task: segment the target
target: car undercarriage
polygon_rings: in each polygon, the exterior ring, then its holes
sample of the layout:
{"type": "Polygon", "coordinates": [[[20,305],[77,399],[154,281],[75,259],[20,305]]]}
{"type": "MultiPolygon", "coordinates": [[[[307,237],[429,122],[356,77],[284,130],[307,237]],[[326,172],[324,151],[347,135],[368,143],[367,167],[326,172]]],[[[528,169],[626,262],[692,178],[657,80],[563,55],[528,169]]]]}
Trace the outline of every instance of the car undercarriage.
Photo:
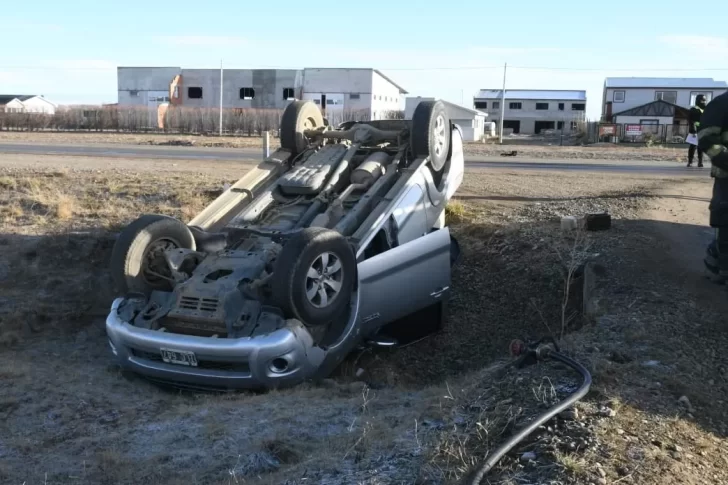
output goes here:
{"type": "Polygon", "coordinates": [[[462,141],[457,127],[451,124],[441,102],[427,102],[418,107],[413,119],[347,123],[334,130],[328,126],[315,104],[301,101],[290,104],[281,121],[281,148],[248,173],[187,224],[165,215],[143,215],[123,231],[114,248],[111,271],[123,296],[117,299],[107,320],[108,340],[121,365],[158,380],[237,387],[268,387],[291,384],[328,373],[362,339],[373,338],[384,325],[447,300],[453,240],[444,224],[444,207],[463,179],[462,141]]]}

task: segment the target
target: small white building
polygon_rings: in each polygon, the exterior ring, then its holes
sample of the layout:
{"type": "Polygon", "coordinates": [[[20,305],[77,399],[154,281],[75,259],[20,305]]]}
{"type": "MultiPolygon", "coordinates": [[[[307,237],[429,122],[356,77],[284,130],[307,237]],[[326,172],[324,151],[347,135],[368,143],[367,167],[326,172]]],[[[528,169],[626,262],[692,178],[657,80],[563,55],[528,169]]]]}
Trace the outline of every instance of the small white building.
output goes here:
{"type": "MultiPolygon", "coordinates": [[[[488,115],[484,112],[468,108],[443,100],[447,110],[451,121],[459,126],[463,132],[463,139],[466,141],[480,141],[483,137],[485,133],[485,122],[488,115]]],[[[411,119],[418,104],[423,101],[431,101],[435,98],[411,97],[407,97],[405,101],[405,119],[411,119]]]]}
{"type": "MultiPolygon", "coordinates": [[[[585,121],[585,114],[587,99],[585,90],[533,90],[507,89],[505,93],[505,105],[503,126],[504,133],[509,132],[517,134],[538,134],[547,130],[557,130],[564,133],[569,133],[577,129],[579,123],[585,121]]],[[[475,109],[485,111],[489,114],[489,119],[499,124],[501,116],[501,104],[503,96],[503,91],[498,89],[484,89],[477,92],[473,99],[475,109]]]]}
{"type": "Polygon", "coordinates": [[[0,112],[15,113],[31,113],[54,114],[56,110],[57,105],[49,101],[42,96],[36,95],[0,95],[0,112]]]}
{"type": "Polygon", "coordinates": [[[328,119],[336,124],[339,119],[351,119],[352,115],[371,120],[386,119],[394,112],[401,111],[402,97],[407,91],[376,69],[362,68],[305,68],[302,74],[302,99],[311,100],[323,108],[328,119]]]}
{"type": "MultiPolygon", "coordinates": [[[[728,89],[728,84],[724,81],[717,81],[710,78],[662,78],[640,77],[611,77],[605,78],[602,103],[602,121],[615,122],[614,117],[617,113],[622,114],[636,108],[648,105],[657,101],[663,101],[672,105],[688,109],[694,105],[696,96],[701,93],[706,96],[708,102],[728,89]]],[[[664,109],[660,106],[655,105],[655,109],[664,109]]],[[[662,116],[666,118],[671,116],[662,116]]]]}

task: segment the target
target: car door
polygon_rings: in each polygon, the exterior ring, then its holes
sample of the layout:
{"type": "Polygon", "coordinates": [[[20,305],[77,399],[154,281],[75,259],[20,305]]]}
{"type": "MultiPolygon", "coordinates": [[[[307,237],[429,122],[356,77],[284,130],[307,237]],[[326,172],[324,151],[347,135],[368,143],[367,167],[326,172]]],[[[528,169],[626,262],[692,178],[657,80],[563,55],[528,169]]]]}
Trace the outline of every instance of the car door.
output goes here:
{"type": "Polygon", "coordinates": [[[425,235],[428,231],[426,203],[427,198],[423,187],[426,182],[420,171],[417,171],[410,179],[405,194],[398,202],[391,215],[395,222],[396,226],[398,244],[404,244],[425,235]]]}
{"type": "Polygon", "coordinates": [[[448,228],[443,228],[388,250],[363,261],[358,264],[359,293],[360,300],[359,315],[362,333],[367,334],[388,323],[421,309],[432,305],[449,296],[449,290],[451,274],[450,245],[450,234],[448,228]]]}

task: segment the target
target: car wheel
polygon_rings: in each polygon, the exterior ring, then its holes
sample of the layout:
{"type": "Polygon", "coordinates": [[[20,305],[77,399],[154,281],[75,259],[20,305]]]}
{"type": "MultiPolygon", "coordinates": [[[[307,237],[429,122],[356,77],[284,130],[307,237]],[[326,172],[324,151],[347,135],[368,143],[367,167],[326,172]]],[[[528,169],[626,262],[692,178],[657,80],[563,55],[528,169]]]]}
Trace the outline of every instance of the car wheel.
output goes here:
{"type": "Polygon", "coordinates": [[[449,117],[446,112],[445,105],[440,101],[422,101],[417,106],[413,114],[412,123],[411,143],[413,152],[416,158],[429,157],[433,175],[441,174],[446,164],[450,149],[451,137],[449,117]]]}
{"type": "Polygon", "coordinates": [[[343,318],[348,307],[356,276],[356,261],[353,251],[346,239],[338,232],[323,228],[306,228],[287,241],[275,262],[272,286],[272,296],[277,305],[283,310],[287,317],[299,319],[304,325],[311,327],[327,326],[336,318],[343,318]]]}
{"type": "Polygon", "coordinates": [[[286,108],[281,119],[280,138],[282,148],[296,154],[300,153],[306,148],[308,141],[304,134],[305,131],[318,128],[324,126],[324,120],[321,112],[317,105],[309,101],[293,101],[286,108]]]}
{"type": "Polygon", "coordinates": [[[172,289],[171,275],[163,255],[164,250],[176,248],[196,249],[194,237],[189,228],[179,220],[167,216],[151,214],[142,216],[127,226],[120,234],[113,248],[111,258],[111,273],[117,288],[124,293],[133,292],[148,294],[155,289],[168,291],[172,289]]]}

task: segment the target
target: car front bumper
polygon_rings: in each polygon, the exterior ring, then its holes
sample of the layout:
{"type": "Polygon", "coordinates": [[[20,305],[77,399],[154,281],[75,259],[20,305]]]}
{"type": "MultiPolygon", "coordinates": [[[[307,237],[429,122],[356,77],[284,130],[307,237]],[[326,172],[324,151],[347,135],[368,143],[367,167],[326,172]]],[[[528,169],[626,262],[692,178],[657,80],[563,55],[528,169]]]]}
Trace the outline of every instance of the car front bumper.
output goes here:
{"type": "Polygon", "coordinates": [[[262,336],[233,339],[190,336],[134,327],[119,317],[118,309],[124,298],[117,298],[112,304],[111,310],[106,320],[106,330],[111,348],[120,366],[156,381],[187,387],[211,389],[255,389],[288,387],[299,383],[313,375],[325,357],[325,352],[314,344],[310,335],[300,322],[290,321],[286,327],[262,336]],[[190,352],[194,354],[197,366],[163,362],[161,349],[168,349],[177,352],[190,352]]]}

